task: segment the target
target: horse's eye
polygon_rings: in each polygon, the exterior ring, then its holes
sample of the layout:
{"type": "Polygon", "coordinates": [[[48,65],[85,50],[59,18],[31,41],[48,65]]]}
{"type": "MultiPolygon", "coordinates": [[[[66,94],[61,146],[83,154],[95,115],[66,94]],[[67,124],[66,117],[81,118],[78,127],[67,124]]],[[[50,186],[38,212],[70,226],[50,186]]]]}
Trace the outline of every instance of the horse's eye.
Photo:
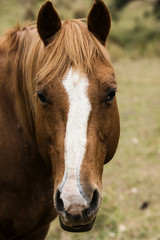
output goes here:
{"type": "Polygon", "coordinates": [[[114,98],[116,93],[116,89],[113,89],[109,91],[106,96],[105,100],[106,104],[111,103],[112,102],[114,98]]]}
{"type": "Polygon", "coordinates": [[[47,102],[47,100],[45,94],[41,92],[37,92],[38,98],[40,99],[41,103],[46,104],[47,102]]]}

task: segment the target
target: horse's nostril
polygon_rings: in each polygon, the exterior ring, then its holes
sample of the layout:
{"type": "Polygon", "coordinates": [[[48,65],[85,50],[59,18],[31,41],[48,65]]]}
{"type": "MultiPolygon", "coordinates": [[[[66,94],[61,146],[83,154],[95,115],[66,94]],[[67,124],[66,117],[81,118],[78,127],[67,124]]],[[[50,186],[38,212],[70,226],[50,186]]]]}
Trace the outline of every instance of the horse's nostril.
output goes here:
{"type": "Polygon", "coordinates": [[[93,193],[93,195],[92,200],[91,200],[89,209],[87,210],[87,214],[88,216],[96,212],[98,208],[99,202],[99,194],[97,190],[96,189],[93,193]]]}
{"type": "Polygon", "coordinates": [[[64,206],[64,204],[61,198],[60,197],[60,192],[61,191],[57,190],[55,202],[56,208],[58,212],[64,212],[65,211],[64,206]]]}

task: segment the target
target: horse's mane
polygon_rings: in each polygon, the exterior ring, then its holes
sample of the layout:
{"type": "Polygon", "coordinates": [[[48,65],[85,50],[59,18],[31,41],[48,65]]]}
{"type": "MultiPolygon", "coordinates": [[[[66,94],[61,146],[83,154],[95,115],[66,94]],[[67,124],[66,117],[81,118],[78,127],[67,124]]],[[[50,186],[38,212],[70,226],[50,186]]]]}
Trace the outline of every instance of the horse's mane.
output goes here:
{"type": "Polygon", "coordinates": [[[16,29],[8,31],[5,41],[7,47],[6,49],[7,53],[16,52],[14,71],[17,105],[21,110],[21,115],[23,116],[23,120],[30,129],[34,129],[34,119],[36,111],[36,105],[35,90],[38,83],[45,84],[56,78],[60,79],[71,66],[83,74],[87,74],[92,70],[92,66],[97,58],[101,59],[101,60],[111,64],[107,49],[89,32],[85,24],[79,20],[66,20],[57,34],[50,40],[50,44],[45,48],[44,45],[38,34],[35,25],[29,25],[22,29],[18,26],[16,29]]]}
{"type": "Polygon", "coordinates": [[[61,77],[71,66],[79,71],[80,73],[87,74],[92,70],[93,63],[97,58],[101,58],[104,61],[109,62],[109,55],[106,48],[89,32],[85,24],[78,20],[66,20],[63,24],[62,28],[54,37],[51,41],[51,43],[46,49],[46,55],[45,64],[42,68],[39,73],[38,82],[44,80],[42,79],[46,79],[49,81],[57,77],[61,77]]]}

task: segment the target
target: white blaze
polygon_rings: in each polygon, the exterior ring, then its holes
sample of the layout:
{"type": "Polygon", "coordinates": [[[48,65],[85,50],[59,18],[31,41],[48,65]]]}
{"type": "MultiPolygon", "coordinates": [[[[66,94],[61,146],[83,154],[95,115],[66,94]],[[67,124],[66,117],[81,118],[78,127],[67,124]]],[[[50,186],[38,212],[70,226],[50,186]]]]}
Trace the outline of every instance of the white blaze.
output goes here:
{"type": "Polygon", "coordinates": [[[68,119],[66,129],[65,144],[64,142],[65,150],[65,171],[62,183],[60,184],[61,197],[63,201],[66,212],[71,205],[79,205],[87,207],[87,203],[86,199],[82,195],[82,189],[80,185],[79,176],[81,166],[84,156],[86,150],[87,136],[87,131],[88,121],[91,109],[91,105],[88,96],[88,85],[89,85],[87,77],[79,75],[77,71],[73,71],[71,68],[66,76],[63,80],[63,85],[67,93],[69,101],[69,106],[68,119]]]}

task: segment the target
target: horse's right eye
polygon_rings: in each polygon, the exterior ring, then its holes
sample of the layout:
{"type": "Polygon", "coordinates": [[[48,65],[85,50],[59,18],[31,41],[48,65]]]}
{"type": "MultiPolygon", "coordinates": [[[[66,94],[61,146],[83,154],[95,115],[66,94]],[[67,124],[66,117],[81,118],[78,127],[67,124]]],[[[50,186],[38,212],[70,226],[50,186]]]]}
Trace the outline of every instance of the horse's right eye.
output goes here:
{"type": "Polygon", "coordinates": [[[46,104],[48,102],[44,93],[40,92],[37,92],[38,98],[39,98],[41,103],[46,104]]]}

